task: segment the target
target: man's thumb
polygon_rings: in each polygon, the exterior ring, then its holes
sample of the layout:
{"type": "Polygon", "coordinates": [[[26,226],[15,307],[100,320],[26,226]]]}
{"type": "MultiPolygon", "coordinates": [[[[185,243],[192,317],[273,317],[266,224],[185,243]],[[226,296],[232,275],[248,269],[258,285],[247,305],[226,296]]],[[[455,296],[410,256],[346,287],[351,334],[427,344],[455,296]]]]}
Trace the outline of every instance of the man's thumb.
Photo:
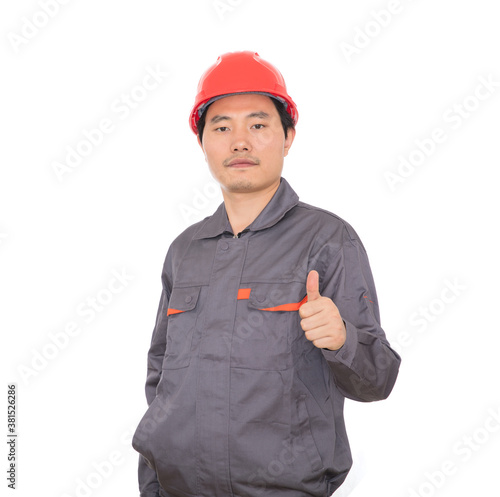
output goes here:
{"type": "Polygon", "coordinates": [[[306,286],[308,301],[312,301],[317,299],[321,297],[319,290],[319,275],[317,271],[313,270],[308,273],[306,286]]]}

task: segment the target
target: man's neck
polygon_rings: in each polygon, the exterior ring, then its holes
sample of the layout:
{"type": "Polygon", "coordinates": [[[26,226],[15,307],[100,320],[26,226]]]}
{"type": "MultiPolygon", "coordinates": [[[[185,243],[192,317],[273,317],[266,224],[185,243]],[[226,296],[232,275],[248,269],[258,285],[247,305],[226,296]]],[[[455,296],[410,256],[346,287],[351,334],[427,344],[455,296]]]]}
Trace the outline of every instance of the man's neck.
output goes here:
{"type": "Polygon", "coordinates": [[[237,235],[250,225],[258,216],[269,202],[280,185],[279,181],[267,189],[262,191],[245,193],[241,192],[232,192],[222,191],[224,200],[225,207],[234,235],[237,235]]]}

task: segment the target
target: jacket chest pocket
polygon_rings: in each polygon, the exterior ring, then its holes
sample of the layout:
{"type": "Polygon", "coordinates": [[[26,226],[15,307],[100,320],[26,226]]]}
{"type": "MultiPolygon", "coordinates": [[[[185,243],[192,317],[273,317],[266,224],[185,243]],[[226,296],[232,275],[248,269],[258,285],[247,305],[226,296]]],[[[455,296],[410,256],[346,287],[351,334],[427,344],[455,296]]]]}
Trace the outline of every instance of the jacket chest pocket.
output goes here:
{"type": "Polygon", "coordinates": [[[304,283],[292,282],[288,283],[249,283],[247,288],[240,289],[235,325],[232,339],[231,354],[231,367],[261,370],[282,370],[290,368],[293,364],[291,349],[291,344],[298,332],[297,327],[297,315],[299,307],[305,300],[306,291],[304,283]]]}
{"type": "Polygon", "coordinates": [[[174,288],[171,293],[168,306],[167,317],[166,349],[162,369],[176,369],[187,367],[190,362],[192,341],[197,319],[197,313],[196,309],[201,287],[199,286],[174,288]]]}

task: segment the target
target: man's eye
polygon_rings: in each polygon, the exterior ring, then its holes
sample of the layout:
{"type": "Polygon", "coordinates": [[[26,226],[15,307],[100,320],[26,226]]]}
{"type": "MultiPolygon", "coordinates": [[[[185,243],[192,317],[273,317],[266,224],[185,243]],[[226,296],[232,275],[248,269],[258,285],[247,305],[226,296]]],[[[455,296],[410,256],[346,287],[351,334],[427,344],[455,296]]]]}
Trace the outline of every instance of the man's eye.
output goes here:
{"type": "Polygon", "coordinates": [[[227,130],[230,128],[226,127],[223,126],[221,127],[216,128],[215,132],[216,131],[220,131],[222,132],[227,130]]]}
{"type": "Polygon", "coordinates": [[[266,126],[263,124],[255,124],[253,127],[257,129],[262,129],[266,126]]]}

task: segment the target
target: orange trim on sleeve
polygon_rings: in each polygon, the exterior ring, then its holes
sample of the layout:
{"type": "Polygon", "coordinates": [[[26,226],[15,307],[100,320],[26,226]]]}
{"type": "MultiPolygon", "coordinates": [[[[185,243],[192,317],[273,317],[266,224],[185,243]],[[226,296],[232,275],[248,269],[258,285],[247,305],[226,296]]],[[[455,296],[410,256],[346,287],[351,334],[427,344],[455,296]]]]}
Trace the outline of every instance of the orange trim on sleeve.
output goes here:
{"type": "Polygon", "coordinates": [[[301,301],[297,303],[291,303],[280,305],[275,307],[267,308],[260,309],[260,310],[269,311],[297,311],[306,301],[307,303],[307,294],[302,301],[301,301]]]}
{"type": "Polygon", "coordinates": [[[186,311],[174,309],[172,308],[168,308],[167,312],[167,316],[184,312],[186,311]]]}
{"type": "Polygon", "coordinates": [[[238,300],[244,300],[249,299],[251,288],[243,288],[238,290],[237,299],[238,300]]]}
{"type": "Polygon", "coordinates": [[[369,300],[367,296],[362,297],[366,299],[371,303],[373,303],[373,301],[369,300]]]}

